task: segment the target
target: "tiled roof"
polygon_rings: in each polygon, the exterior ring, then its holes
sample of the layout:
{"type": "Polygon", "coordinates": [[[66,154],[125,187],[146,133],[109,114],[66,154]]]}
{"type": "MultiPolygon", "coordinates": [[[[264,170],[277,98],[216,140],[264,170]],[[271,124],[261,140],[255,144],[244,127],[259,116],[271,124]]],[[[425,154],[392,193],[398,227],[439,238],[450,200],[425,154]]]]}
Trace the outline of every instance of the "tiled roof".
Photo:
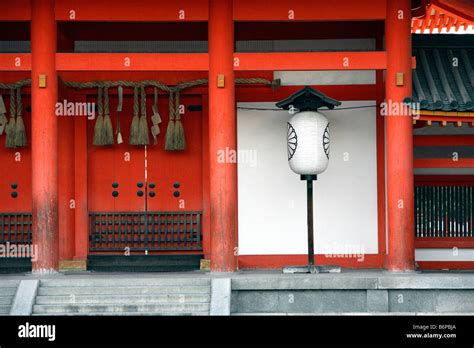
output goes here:
{"type": "Polygon", "coordinates": [[[428,40],[427,35],[413,35],[413,52],[416,57],[417,67],[413,72],[413,102],[419,102],[422,110],[457,111],[474,111],[474,35],[432,35],[428,40]],[[433,36],[440,36],[434,39],[433,36]]]}

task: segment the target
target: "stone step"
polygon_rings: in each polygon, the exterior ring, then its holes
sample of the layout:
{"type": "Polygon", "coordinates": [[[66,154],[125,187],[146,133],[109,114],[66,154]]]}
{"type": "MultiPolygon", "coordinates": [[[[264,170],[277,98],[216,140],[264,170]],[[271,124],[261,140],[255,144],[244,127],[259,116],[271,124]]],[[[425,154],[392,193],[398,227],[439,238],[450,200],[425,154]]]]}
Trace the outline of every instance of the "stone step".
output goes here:
{"type": "Polygon", "coordinates": [[[0,305],[11,305],[13,301],[14,296],[0,296],[0,305]]]}
{"type": "Polygon", "coordinates": [[[33,312],[35,314],[49,314],[53,315],[72,314],[76,313],[80,315],[90,313],[105,313],[113,315],[117,313],[132,312],[139,314],[150,312],[167,314],[172,313],[191,314],[197,312],[209,313],[209,303],[185,303],[183,304],[165,304],[121,305],[100,305],[94,304],[72,305],[34,305],[33,312]]]}
{"type": "MultiPolygon", "coordinates": [[[[185,313],[179,312],[165,312],[167,313],[159,312],[117,312],[113,313],[105,312],[96,312],[80,313],[81,316],[108,316],[112,315],[117,316],[208,316],[210,311],[204,311],[202,312],[185,313]]],[[[77,313],[61,313],[60,316],[71,316],[78,315],[77,313]]],[[[37,313],[33,313],[34,316],[48,316],[52,315],[48,313],[43,313],[41,314],[37,313]]]]}
{"type": "Polygon", "coordinates": [[[210,294],[210,285],[205,286],[160,286],[144,287],[132,286],[104,287],[81,286],[73,287],[69,286],[61,287],[56,286],[48,287],[41,286],[38,290],[38,295],[43,296],[70,295],[72,294],[77,295],[119,295],[134,294],[138,295],[157,294],[210,294]]]}
{"type": "Polygon", "coordinates": [[[7,288],[16,288],[19,284],[20,281],[19,280],[15,280],[9,279],[11,280],[0,280],[0,289],[7,288]]]}
{"type": "Polygon", "coordinates": [[[138,295],[134,294],[124,295],[89,295],[53,296],[36,296],[36,305],[57,304],[116,304],[120,305],[131,304],[170,304],[177,305],[189,303],[210,303],[210,295],[194,294],[178,294],[150,295],[138,295]]]}
{"type": "Polygon", "coordinates": [[[11,305],[0,305],[0,315],[8,315],[10,312],[11,305]]]}
{"type": "Polygon", "coordinates": [[[17,287],[0,287],[0,296],[14,296],[16,292],[17,287]]]}
{"type": "Polygon", "coordinates": [[[125,278],[109,277],[103,277],[99,279],[82,278],[70,279],[42,279],[40,282],[40,287],[79,287],[83,286],[92,287],[123,287],[132,286],[134,287],[151,286],[210,286],[210,278],[168,278],[164,277],[146,278],[134,278],[133,280],[125,278]]]}

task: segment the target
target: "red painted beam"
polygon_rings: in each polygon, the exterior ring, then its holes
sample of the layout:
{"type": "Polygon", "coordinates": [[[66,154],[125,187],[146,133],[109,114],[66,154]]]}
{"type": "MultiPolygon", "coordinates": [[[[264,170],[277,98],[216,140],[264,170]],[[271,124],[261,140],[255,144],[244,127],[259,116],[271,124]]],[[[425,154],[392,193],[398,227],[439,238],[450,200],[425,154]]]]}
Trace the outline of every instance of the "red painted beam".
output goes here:
{"type": "Polygon", "coordinates": [[[234,53],[234,70],[274,70],[279,71],[324,70],[377,70],[385,69],[387,65],[387,56],[385,52],[303,52],[291,53],[280,52],[276,53],[234,53]]]}
{"type": "Polygon", "coordinates": [[[429,135],[423,136],[414,136],[414,145],[417,146],[474,146],[474,135],[429,135]]]}
{"type": "Polygon", "coordinates": [[[448,270],[446,269],[453,270],[474,270],[474,261],[418,261],[417,263],[422,270],[448,270]]]}
{"type": "MultiPolygon", "coordinates": [[[[240,255],[238,258],[239,268],[244,269],[278,269],[285,266],[296,265],[303,265],[307,263],[307,255],[240,255]]],[[[315,263],[319,265],[338,265],[345,268],[383,268],[385,261],[385,254],[365,254],[354,257],[329,257],[325,255],[315,255],[315,263]]]]}
{"type": "Polygon", "coordinates": [[[208,17],[208,0],[179,0],[167,1],[145,0],[136,1],[122,0],[62,0],[56,2],[56,19],[59,21],[68,21],[72,20],[79,21],[180,21],[206,21],[208,17]],[[70,18],[73,10],[74,19],[70,18]]]}
{"type": "Polygon", "coordinates": [[[164,53],[155,54],[151,53],[95,53],[91,54],[87,53],[57,53],[56,58],[57,64],[56,66],[58,71],[208,71],[209,61],[208,54],[204,53],[189,53],[184,54],[164,53]]]}
{"type": "Polygon", "coordinates": [[[459,248],[474,248],[474,241],[472,237],[470,238],[455,237],[451,238],[429,238],[426,237],[422,238],[415,238],[415,248],[448,248],[450,249],[455,248],[461,249],[459,248]]]}
{"type": "Polygon", "coordinates": [[[456,162],[452,159],[414,159],[414,167],[417,168],[474,168],[474,159],[470,158],[459,158],[456,162]]]}
{"type": "Polygon", "coordinates": [[[417,122],[429,121],[436,122],[441,122],[454,123],[461,122],[474,123],[474,118],[471,116],[462,116],[462,112],[458,112],[459,116],[445,115],[447,116],[439,115],[423,115],[423,114],[417,118],[417,122]]]}
{"type": "Polygon", "coordinates": [[[434,186],[439,185],[448,186],[452,185],[467,186],[474,184],[474,175],[415,175],[415,182],[417,186],[434,186]]]}
{"type": "Polygon", "coordinates": [[[23,53],[4,53],[0,55],[0,71],[31,71],[31,54],[23,53]]]}
{"type": "Polygon", "coordinates": [[[237,21],[322,21],[345,20],[381,20],[385,19],[386,13],[386,1],[361,0],[356,1],[350,0],[324,1],[290,0],[273,0],[270,2],[266,1],[244,0],[234,1],[234,19],[237,21]]]}
{"type": "Polygon", "coordinates": [[[17,0],[7,1],[3,0],[5,1],[0,1],[0,21],[28,21],[31,19],[30,0],[17,0]]]}

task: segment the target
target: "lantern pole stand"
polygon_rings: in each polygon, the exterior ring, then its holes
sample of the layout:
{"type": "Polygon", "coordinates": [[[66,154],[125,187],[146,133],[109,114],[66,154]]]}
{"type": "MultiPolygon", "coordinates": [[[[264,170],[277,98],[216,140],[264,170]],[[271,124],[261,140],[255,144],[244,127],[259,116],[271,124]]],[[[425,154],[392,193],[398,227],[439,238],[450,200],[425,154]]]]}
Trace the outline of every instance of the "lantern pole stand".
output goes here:
{"type": "Polygon", "coordinates": [[[301,175],[301,180],[306,181],[307,185],[307,219],[308,241],[308,266],[287,266],[282,269],[283,273],[308,273],[312,274],[323,273],[340,273],[342,269],[338,266],[316,266],[314,259],[314,220],[313,197],[313,181],[317,181],[317,175],[301,175]]]}

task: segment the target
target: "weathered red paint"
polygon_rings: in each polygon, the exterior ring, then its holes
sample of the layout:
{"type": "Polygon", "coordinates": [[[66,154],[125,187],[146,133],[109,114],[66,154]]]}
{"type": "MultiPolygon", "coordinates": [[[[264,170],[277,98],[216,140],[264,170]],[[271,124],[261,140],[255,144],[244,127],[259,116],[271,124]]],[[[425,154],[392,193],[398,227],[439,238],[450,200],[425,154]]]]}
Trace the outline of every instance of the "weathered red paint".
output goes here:
{"type": "Polygon", "coordinates": [[[32,232],[33,244],[37,247],[38,258],[33,264],[33,272],[40,273],[58,271],[58,122],[55,112],[55,106],[58,94],[57,77],[55,63],[56,41],[56,24],[54,16],[54,0],[31,0],[31,30],[32,84],[31,88],[32,98],[32,135],[31,139],[32,149],[32,203],[33,223],[32,232]],[[46,74],[47,88],[39,88],[39,74],[46,74]]]}
{"type": "MultiPolygon", "coordinates": [[[[388,115],[386,122],[387,132],[386,144],[387,148],[387,194],[388,216],[388,270],[394,272],[413,271],[415,267],[414,256],[414,198],[412,117],[406,116],[388,115]]],[[[407,0],[393,0],[387,2],[387,15],[385,23],[385,39],[387,55],[386,88],[386,100],[390,100],[394,103],[401,103],[406,96],[410,96],[412,92],[412,74],[411,69],[412,57],[410,23],[411,25],[411,2],[407,0]],[[404,86],[396,86],[396,73],[404,73],[404,86]]]]}
{"type": "Polygon", "coordinates": [[[237,167],[236,163],[218,163],[218,152],[226,149],[237,150],[235,96],[233,61],[234,39],[234,31],[232,13],[232,0],[210,0],[209,5],[209,136],[210,187],[211,229],[211,270],[217,272],[231,272],[237,269],[237,167]],[[225,77],[225,87],[217,88],[217,80],[219,73],[225,77]]]}

